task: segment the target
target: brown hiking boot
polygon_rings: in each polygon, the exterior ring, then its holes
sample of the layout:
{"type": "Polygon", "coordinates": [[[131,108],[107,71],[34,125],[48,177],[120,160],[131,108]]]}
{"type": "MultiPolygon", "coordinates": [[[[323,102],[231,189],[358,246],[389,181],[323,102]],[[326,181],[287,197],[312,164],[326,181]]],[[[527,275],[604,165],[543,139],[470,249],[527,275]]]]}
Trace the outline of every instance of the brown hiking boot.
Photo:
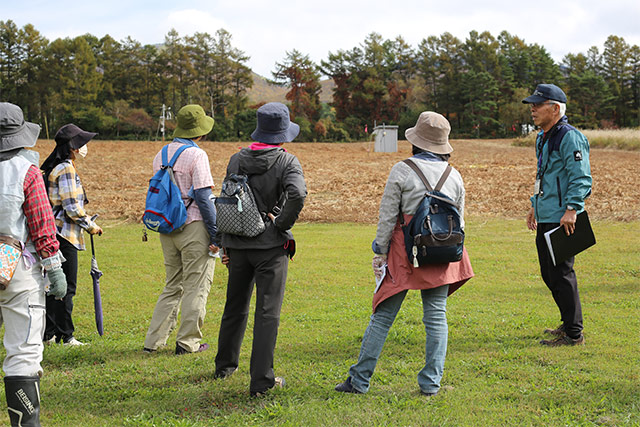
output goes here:
{"type": "Polygon", "coordinates": [[[556,338],[551,340],[541,340],[539,344],[551,347],[583,345],[585,344],[585,339],[582,333],[578,338],[574,339],[570,337],[564,333],[556,338]]]}
{"type": "Polygon", "coordinates": [[[545,334],[547,334],[555,336],[562,336],[560,335],[564,334],[564,329],[563,324],[561,324],[555,329],[546,328],[544,331],[545,334]]]}

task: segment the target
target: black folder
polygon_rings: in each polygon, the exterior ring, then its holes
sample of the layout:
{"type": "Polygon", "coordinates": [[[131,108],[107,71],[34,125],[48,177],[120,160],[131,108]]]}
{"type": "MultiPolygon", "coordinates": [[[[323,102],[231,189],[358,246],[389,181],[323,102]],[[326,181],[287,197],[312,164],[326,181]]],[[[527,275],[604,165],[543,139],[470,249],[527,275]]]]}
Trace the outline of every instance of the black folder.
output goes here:
{"type": "Polygon", "coordinates": [[[563,225],[545,233],[545,239],[554,265],[561,263],[592,246],[596,243],[595,238],[586,210],[577,215],[574,232],[572,235],[567,236],[563,225]]]}

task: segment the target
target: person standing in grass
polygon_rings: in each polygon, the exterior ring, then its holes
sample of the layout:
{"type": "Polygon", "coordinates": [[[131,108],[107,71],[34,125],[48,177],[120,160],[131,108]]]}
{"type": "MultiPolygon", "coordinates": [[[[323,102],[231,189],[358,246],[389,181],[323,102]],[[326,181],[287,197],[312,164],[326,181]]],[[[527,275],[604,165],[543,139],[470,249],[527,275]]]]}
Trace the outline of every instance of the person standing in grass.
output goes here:
{"type": "MultiPolygon", "coordinates": [[[[163,252],[166,276],[166,284],[157,301],[144,343],[143,352],[152,353],[165,344],[177,323],[178,312],[181,311],[180,325],[177,332],[175,355],[202,352],[209,348],[208,344],[202,342],[202,327],[206,311],[206,305],[214,273],[215,261],[213,256],[219,249],[216,222],[215,207],[211,199],[212,194],[211,189],[214,184],[207,154],[197,144],[213,129],[214,119],[206,115],[201,105],[192,104],[182,107],[177,114],[177,127],[174,132],[172,142],[167,145],[167,158],[171,159],[181,145],[189,146],[178,157],[173,168],[177,185],[187,208],[187,218],[184,226],[168,234],[159,234],[163,252]]],[[[162,150],[154,157],[153,164],[154,174],[159,171],[162,165],[162,150]]]]}
{"type": "MultiPolygon", "coordinates": [[[[417,377],[420,393],[429,396],[436,395],[440,391],[448,339],[448,328],[446,316],[446,298],[474,275],[466,249],[460,261],[441,264],[428,264],[416,268],[409,262],[399,215],[403,215],[404,223],[408,224],[415,213],[425,194],[426,188],[417,174],[405,162],[398,162],[391,170],[385,187],[380,206],[377,233],[372,245],[374,274],[380,279],[385,264],[387,269],[383,280],[373,299],[373,312],[363,338],[358,360],[350,369],[346,381],[334,387],[337,392],[365,393],[369,390],[370,381],[390,329],[409,289],[420,290],[423,304],[423,321],[426,331],[425,364],[417,377]]],[[[449,143],[450,124],[446,118],[436,112],[422,112],[415,127],[406,130],[405,136],[412,145],[412,160],[420,169],[430,183],[438,182],[446,168],[453,148],[449,143]]],[[[465,192],[463,181],[458,171],[453,168],[441,191],[456,203],[459,208],[462,229],[464,227],[464,214],[465,192]]]]}
{"type": "Polygon", "coordinates": [[[583,345],[585,341],[583,333],[583,319],[577,281],[574,269],[574,256],[554,267],[544,236],[546,232],[559,226],[563,226],[567,235],[573,234],[578,213],[584,210],[585,199],[591,194],[592,180],[590,169],[588,140],[582,133],[569,124],[565,115],[567,98],[560,88],[552,84],[539,84],[533,94],[521,102],[531,105],[531,112],[534,123],[541,128],[536,140],[537,174],[530,209],[527,216],[527,225],[529,229],[536,232],[536,243],[542,279],[552,293],[555,302],[559,309],[562,323],[555,329],[547,328],[544,332],[553,338],[539,341],[543,346],[564,346],[583,345]]]}
{"type": "Polygon", "coordinates": [[[2,279],[0,288],[0,325],[4,325],[3,343],[6,353],[3,364],[5,392],[11,426],[39,426],[40,402],[39,382],[43,372],[41,364],[44,346],[42,342],[45,320],[45,294],[46,280],[49,284],[48,295],[60,299],[66,295],[67,285],[57,239],[55,221],[43,179],[38,167],[39,153],[26,149],[35,146],[41,128],[36,124],[24,121],[22,110],[17,105],[1,102],[0,107],[0,271],[2,279]],[[22,254],[18,257],[16,248],[22,248],[22,254]],[[43,268],[46,272],[46,279],[43,275],[43,268]]]}
{"type": "Polygon", "coordinates": [[[78,251],[85,250],[84,232],[101,235],[103,231],[85,211],[85,205],[89,203],[76,169],[74,162],[87,156],[87,143],[97,134],[85,131],[73,124],[68,124],[61,127],[55,135],[56,146],[41,167],[48,190],[49,199],[52,205],[57,227],[57,238],[60,244],[60,250],[65,259],[62,266],[67,278],[68,287],[66,296],[61,300],[48,295],[46,304],[47,310],[47,319],[44,339],[44,343],[61,342],[67,346],[77,346],[86,345],[74,337],[75,328],[72,320],[73,302],[77,287],[78,251]]]}
{"type": "Polygon", "coordinates": [[[273,361],[289,258],[294,254],[295,244],[291,230],[303,206],[307,192],[301,165],[296,157],[281,147],[283,143],[292,141],[299,134],[299,126],[291,121],[288,108],[283,104],[273,102],[264,105],[257,110],[257,127],[251,136],[256,142],[232,156],[227,167],[227,176],[231,173],[248,175],[258,208],[264,215],[266,229],[254,238],[222,233],[222,242],[225,252],[222,261],[228,265],[229,273],[226,302],[220,327],[215,374],[215,378],[225,378],[233,374],[238,368],[240,351],[247,323],[250,303],[254,282],[257,290],[250,372],[250,396],[260,396],[274,387],[283,387],[284,378],[274,376],[273,361]],[[282,205],[283,197],[286,202],[282,205]]]}

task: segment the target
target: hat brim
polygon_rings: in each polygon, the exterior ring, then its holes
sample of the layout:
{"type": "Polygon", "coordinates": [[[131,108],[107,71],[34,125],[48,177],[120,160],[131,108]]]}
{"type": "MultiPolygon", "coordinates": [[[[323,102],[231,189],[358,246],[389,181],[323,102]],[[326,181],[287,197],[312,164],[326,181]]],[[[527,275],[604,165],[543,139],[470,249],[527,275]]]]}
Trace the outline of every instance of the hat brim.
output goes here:
{"type": "Polygon", "coordinates": [[[275,145],[287,142],[290,142],[297,137],[300,131],[299,125],[293,122],[290,122],[290,126],[286,130],[274,133],[266,132],[263,131],[258,128],[257,127],[251,135],[252,139],[258,142],[275,145]]]}
{"type": "Polygon", "coordinates": [[[41,129],[39,125],[31,122],[24,122],[24,127],[17,133],[13,135],[0,137],[0,152],[8,151],[19,148],[29,148],[35,146],[41,129]]]}
{"type": "Polygon", "coordinates": [[[526,104],[541,103],[546,101],[550,99],[537,95],[532,95],[522,100],[522,103],[526,104]]]}
{"type": "Polygon", "coordinates": [[[405,136],[408,141],[413,145],[424,150],[437,154],[448,154],[452,152],[453,148],[448,141],[448,140],[443,143],[442,141],[431,141],[421,137],[416,134],[415,127],[411,127],[413,128],[408,128],[405,132],[405,136]]]}
{"type": "Polygon", "coordinates": [[[197,127],[190,129],[183,129],[178,127],[174,130],[173,137],[176,138],[185,138],[190,139],[208,135],[211,131],[214,125],[215,121],[213,118],[205,115],[202,120],[202,123],[197,127]]]}
{"type": "Polygon", "coordinates": [[[70,147],[74,149],[78,149],[85,145],[92,139],[97,135],[97,133],[85,131],[81,131],[69,141],[70,147]]]}

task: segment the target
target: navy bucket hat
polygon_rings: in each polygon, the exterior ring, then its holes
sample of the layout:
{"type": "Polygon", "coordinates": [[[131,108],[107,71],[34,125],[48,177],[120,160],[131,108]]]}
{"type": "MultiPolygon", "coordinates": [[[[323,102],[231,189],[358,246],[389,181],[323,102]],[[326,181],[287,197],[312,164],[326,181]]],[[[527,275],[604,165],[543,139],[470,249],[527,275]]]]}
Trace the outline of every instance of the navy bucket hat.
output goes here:
{"type": "Polygon", "coordinates": [[[286,142],[290,142],[299,134],[300,128],[296,123],[290,121],[290,115],[289,110],[284,104],[277,102],[272,102],[264,105],[257,110],[257,127],[251,135],[251,138],[256,141],[268,144],[277,145],[286,142]]]}
{"type": "Polygon", "coordinates": [[[567,103],[567,98],[564,92],[557,86],[553,84],[538,84],[533,94],[526,98],[522,100],[522,103],[528,104],[546,102],[544,101],[551,100],[556,101],[562,103],[567,103]]]}

